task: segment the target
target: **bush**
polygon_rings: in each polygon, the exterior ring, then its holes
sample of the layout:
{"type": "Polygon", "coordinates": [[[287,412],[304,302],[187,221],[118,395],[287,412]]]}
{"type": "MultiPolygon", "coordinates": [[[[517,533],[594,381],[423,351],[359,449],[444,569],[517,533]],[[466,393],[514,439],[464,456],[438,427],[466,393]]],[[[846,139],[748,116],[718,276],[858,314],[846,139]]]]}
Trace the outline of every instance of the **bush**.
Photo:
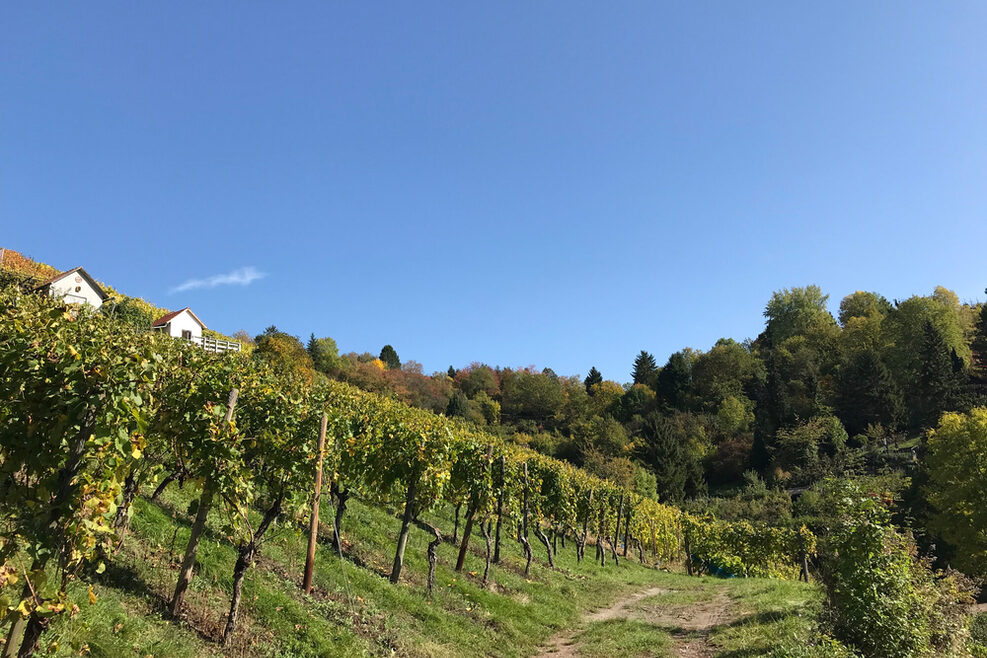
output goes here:
{"type": "Polygon", "coordinates": [[[918,558],[915,544],[911,537],[890,524],[888,510],[876,499],[862,495],[854,483],[845,483],[840,521],[827,539],[824,549],[824,579],[827,591],[826,616],[836,638],[855,647],[868,658],[910,658],[918,656],[961,656],[966,640],[966,607],[970,601],[970,583],[959,574],[933,571],[927,560],[918,558]]]}
{"type": "Polygon", "coordinates": [[[987,650],[987,613],[981,613],[974,617],[970,624],[969,630],[972,642],[982,646],[987,650]]]}

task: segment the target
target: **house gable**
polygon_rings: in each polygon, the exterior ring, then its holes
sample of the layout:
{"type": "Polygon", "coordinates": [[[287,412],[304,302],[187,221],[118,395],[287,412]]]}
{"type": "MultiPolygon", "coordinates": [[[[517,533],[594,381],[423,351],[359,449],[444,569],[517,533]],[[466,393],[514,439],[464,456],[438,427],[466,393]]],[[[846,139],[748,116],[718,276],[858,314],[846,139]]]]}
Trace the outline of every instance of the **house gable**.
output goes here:
{"type": "Polygon", "coordinates": [[[81,267],[77,267],[58,275],[38,286],[36,290],[42,291],[70,303],[85,303],[99,308],[109,297],[89,274],[81,267]]]}

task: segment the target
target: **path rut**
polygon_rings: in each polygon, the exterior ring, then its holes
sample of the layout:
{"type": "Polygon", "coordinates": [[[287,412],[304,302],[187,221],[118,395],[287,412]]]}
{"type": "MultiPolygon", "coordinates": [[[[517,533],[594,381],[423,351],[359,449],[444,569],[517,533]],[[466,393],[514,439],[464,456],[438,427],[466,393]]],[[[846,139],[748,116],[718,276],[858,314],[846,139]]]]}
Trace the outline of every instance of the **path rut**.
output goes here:
{"type": "Polygon", "coordinates": [[[709,638],[712,629],[732,619],[730,600],[721,591],[713,599],[686,605],[664,605],[654,610],[639,610],[633,606],[645,598],[675,591],[667,588],[651,587],[634,593],[621,599],[612,606],[598,610],[583,617],[580,627],[559,633],[542,649],[536,658],[574,658],[579,656],[580,637],[589,623],[619,619],[637,619],[662,627],[668,631],[673,641],[672,655],[682,658],[711,658],[714,654],[714,648],[709,638]]]}

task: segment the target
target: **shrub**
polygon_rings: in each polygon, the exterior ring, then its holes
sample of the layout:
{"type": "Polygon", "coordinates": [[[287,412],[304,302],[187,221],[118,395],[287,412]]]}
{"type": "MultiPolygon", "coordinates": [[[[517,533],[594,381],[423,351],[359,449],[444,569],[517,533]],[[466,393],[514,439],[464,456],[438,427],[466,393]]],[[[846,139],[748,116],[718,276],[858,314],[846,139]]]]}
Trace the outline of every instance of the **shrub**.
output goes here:
{"type": "Polygon", "coordinates": [[[854,483],[846,483],[840,519],[827,540],[824,553],[824,579],[827,592],[826,615],[835,637],[871,658],[910,658],[918,656],[960,656],[966,641],[966,607],[970,600],[970,583],[957,574],[933,571],[927,560],[918,558],[915,544],[911,537],[890,524],[888,511],[877,499],[862,495],[854,483]]]}

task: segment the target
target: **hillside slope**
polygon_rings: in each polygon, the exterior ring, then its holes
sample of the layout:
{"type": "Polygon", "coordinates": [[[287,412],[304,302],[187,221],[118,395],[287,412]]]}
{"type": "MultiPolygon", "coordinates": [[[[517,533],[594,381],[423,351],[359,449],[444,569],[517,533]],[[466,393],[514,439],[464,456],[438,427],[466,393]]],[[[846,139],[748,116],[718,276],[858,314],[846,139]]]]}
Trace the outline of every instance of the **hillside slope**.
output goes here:
{"type": "MultiPolygon", "coordinates": [[[[457,548],[446,541],[440,546],[435,595],[430,598],[424,588],[428,567],[424,551],[431,536],[417,528],[412,532],[401,584],[392,585],[386,580],[399,520],[388,511],[351,501],[344,523],[344,559],[332,554],[330,541],[332,508],[323,507],[313,595],[305,596],[300,587],[305,548],[305,534],[298,528],[282,527],[270,539],[245,584],[245,618],[231,646],[224,650],[218,643],[228,605],[235,552],[219,533],[220,517],[210,517],[211,530],[200,548],[198,572],[179,624],[167,619],[166,607],[191,522],[186,510],[196,490],[174,486],[155,503],[139,498],[131,532],[105,573],[93,576],[95,604],[82,606],[74,616],[61,616],[41,641],[50,656],[160,657],[233,656],[533,656],[554,634],[577,626],[583,612],[615,604],[624,595],[654,587],[671,590],[709,587],[718,581],[673,575],[641,566],[631,559],[601,569],[588,559],[577,565],[573,547],[559,548],[556,570],[544,566],[543,550],[537,552],[530,580],[523,577],[524,558],[516,541],[505,541],[502,564],[492,566],[489,585],[482,586],[483,538],[474,536],[463,574],[453,572],[457,548]]],[[[785,635],[807,633],[808,617],[796,615],[818,598],[817,589],[800,583],[746,579],[747,590],[731,589],[743,601],[750,591],[784,591],[785,595],[776,607],[777,619],[789,619],[785,635]]],[[[600,642],[618,642],[629,656],[669,655],[674,643],[651,643],[655,633],[668,634],[670,629],[616,629],[610,634],[594,624],[584,655],[599,655],[600,642]],[[647,647],[633,651],[643,640],[647,647]]],[[[777,629],[752,616],[749,621],[750,646],[766,649],[777,629]]],[[[451,534],[452,520],[448,511],[428,519],[451,534]]],[[[73,598],[84,602],[88,591],[79,589],[73,598]]]]}

